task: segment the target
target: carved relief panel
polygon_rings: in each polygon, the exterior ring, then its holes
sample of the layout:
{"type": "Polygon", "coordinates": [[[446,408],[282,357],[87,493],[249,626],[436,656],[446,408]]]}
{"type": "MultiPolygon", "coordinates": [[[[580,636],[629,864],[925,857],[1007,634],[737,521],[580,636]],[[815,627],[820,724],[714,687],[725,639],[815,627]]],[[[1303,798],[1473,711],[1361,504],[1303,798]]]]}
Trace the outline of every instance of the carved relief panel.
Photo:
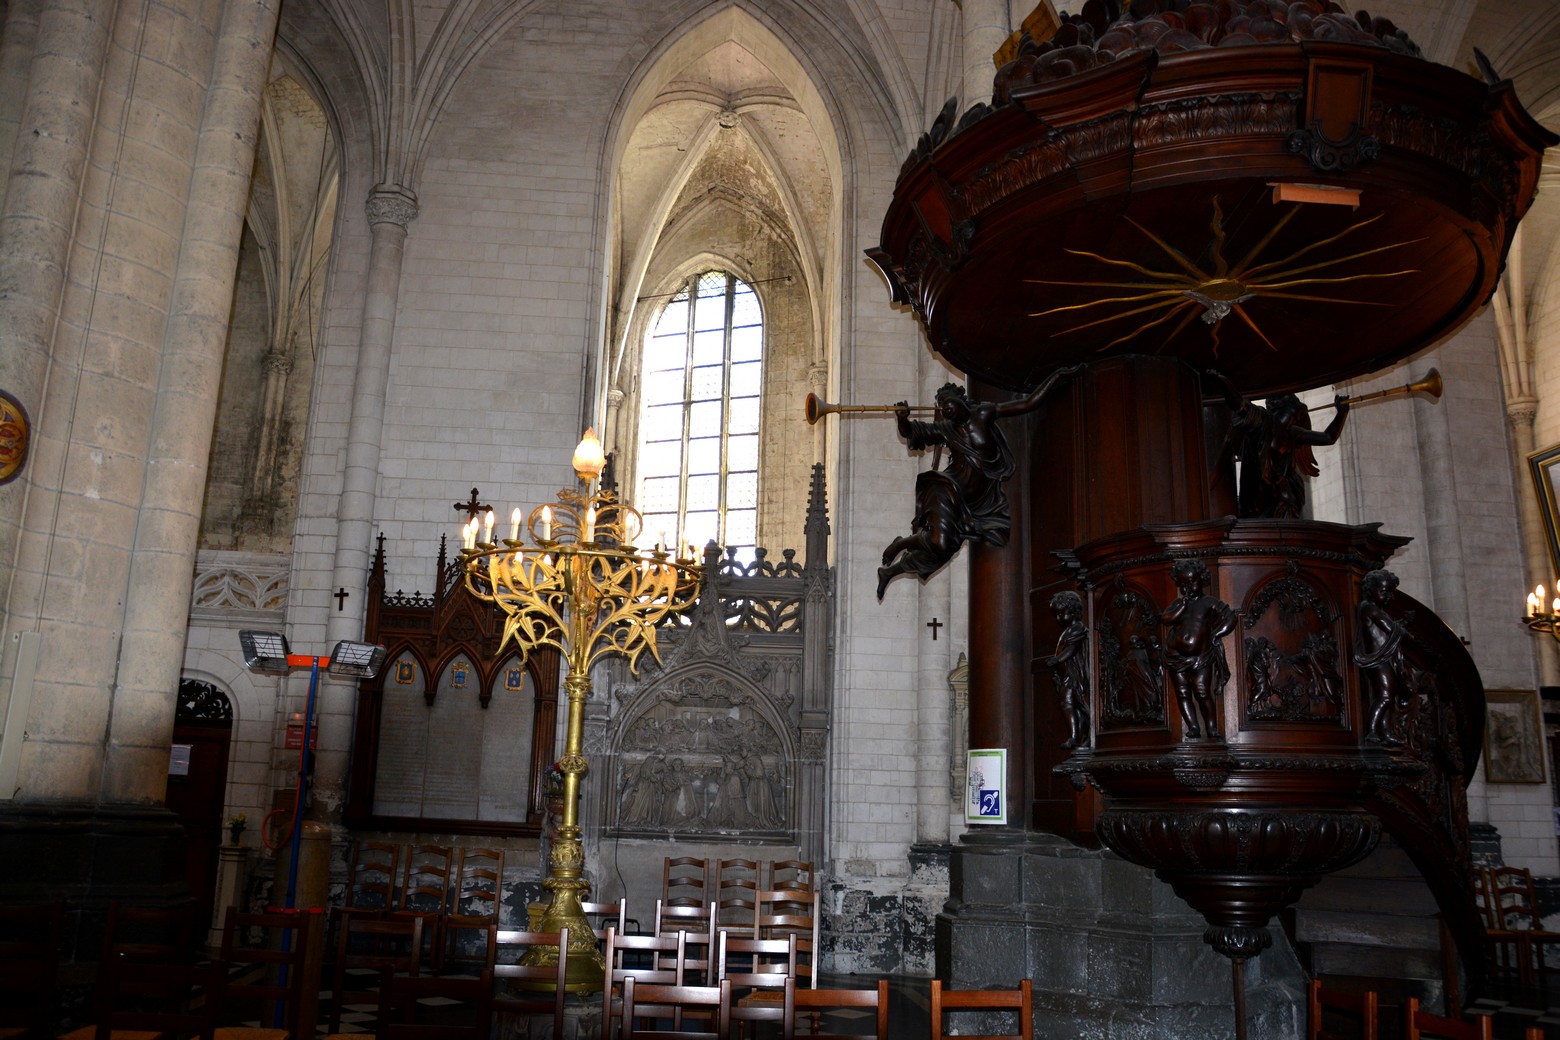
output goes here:
{"type": "Polygon", "coordinates": [[[1160,613],[1149,593],[1120,576],[1102,590],[1097,603],[1094,628],[1097,651],[1101,714],[1099,726],[1102,731],[1149,725],[1162,725],[1165,720],[1165,670],[1160,613]]]}
{"type": "Polygon", "coordinates": [[[1346,690],[1340,648],[1340,610],[1319,583],[1305,575],[1296,560],[1290,560],[1282,573],[1255,583],[1243,609],[1242,640],[1244,662],[1245,714],[1247,721],[1334,722],[1347,727],[1346,690]]]}
{"type": "Polygon", "coordinates": [[[643,692],[628,710],[618,743],[609,826],[618,833],[785,834],[793,830],[792,765],[794,751],[784,730],[768,709],[766,694],[733,675],[705,669],[672,676],[643,692]]]}

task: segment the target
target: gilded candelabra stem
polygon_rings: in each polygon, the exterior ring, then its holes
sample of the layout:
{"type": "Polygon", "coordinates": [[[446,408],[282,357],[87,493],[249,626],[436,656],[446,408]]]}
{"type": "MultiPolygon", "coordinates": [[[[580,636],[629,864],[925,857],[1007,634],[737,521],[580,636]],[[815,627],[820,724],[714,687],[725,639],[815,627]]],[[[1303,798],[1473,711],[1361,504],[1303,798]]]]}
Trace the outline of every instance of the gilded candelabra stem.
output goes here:
{"type": "MultiPolygon", "coordinates": [[[[466,526],[460,559],[466,586],[474,595],[497,605],[507,616],[498,652],[511,643],[522,660],[539,647],[556,647],[567,661],[565,746],[559,765],[564,778],[562,818],[549,854],[548,875],[543,884],[551,895],[538,926],[544,931],[570,929],[567,988],[577,991],[600,990],[604,967],[581,902],[591,885],[586,876],[578,812],[582,782],[589,768],[582,746],[585,710],[591,691],[590,670],[595,661],[610,654],[625,657],[633,671],[646,651],[659,660],[656,633],[661,621],[694,605],[702,572],[691,556],[635,547],[643,519],[636,510],[617,502],[614,493],[593,488],[594,471],[579,467],[582,489],[563,489],[555,502],[532,512],[525,527],[531,544],[522,541],[518,509],[512,521],[512,537],[493,541],[491,520],[487,526],[487,540],[479,541],[476,520],[466,526]]],[[[525,956],[529,963],[556,961],[556,949],[536,946],[525,956]]]]}

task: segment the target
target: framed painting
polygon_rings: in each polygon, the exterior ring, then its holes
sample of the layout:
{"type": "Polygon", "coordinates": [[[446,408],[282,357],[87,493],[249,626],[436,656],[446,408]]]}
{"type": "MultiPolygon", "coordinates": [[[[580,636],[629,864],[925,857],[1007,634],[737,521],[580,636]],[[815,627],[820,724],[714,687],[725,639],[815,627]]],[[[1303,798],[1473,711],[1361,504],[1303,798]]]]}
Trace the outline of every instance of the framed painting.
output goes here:
{"type": "Polygon", "coordinates": [[[1538,693],[1534,689],[1486,690],[1487,718],[1485,732],[1485,776],[1489,783],[1541,783],[1545,782],[1544,743],[1538,693]]]}
{"type": "Polygon", "coordinates": [[[1528,460],[1543,523],[1546,542],[1548,548],[1552,575],[1560,575],[1560,444],[1529,454],[1528,460]]]}

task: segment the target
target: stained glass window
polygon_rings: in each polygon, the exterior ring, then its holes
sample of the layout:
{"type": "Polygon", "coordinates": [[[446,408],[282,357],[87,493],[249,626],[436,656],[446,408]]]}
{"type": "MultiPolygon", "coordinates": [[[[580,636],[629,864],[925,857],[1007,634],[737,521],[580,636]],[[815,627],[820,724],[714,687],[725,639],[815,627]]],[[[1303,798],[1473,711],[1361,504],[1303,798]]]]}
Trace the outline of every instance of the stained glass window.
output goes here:
{"type": "Polygon", "coordinates": [[[637,506],[644,512],[646,534],[652,539],[663,535],[668,545],[692,542],[700,551],[708,540],[738,550],[738,558],[751,559],[756,536],[758,445],[763,344],[762,310],[752,287],[725,271],[707,271],[689,279],[662,308],[646,338],[643,357],[637,506]]]}

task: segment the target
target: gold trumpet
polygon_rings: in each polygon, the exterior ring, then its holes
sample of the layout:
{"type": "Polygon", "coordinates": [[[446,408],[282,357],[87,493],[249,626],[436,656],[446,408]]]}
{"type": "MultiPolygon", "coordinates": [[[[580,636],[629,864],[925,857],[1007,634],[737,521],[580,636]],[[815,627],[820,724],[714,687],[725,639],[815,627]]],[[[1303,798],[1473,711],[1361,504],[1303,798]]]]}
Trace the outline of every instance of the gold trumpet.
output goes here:
{"type": "MultiPolygon", "coordinates": [[[[900,410],[898,405],[847,405],[822,401],[812,392],[806,397],[805,408],[806,419],[809,424],[814,424],[826,414],[845,412],[892,412],[900,410]]],[[[908,406],[908,411],[913,413],[922,412],[934,412],[938,409],[934,406],[908,406]]]]}
{"type": "MultiPolygon", "coordinates": [[[[1418,381],[1400,386],[1346,398],[1343,403],[1353,405],[1394,395],[1421,393],[1428,395],[1432,400],[1438,400],[1443,394],[1443,379],[1436,368],[1431,368],[1425,377],[1418,381]]],[[[1313,406],[1310,410],[1333,406],[1330,404],[1313,406]]]]}

